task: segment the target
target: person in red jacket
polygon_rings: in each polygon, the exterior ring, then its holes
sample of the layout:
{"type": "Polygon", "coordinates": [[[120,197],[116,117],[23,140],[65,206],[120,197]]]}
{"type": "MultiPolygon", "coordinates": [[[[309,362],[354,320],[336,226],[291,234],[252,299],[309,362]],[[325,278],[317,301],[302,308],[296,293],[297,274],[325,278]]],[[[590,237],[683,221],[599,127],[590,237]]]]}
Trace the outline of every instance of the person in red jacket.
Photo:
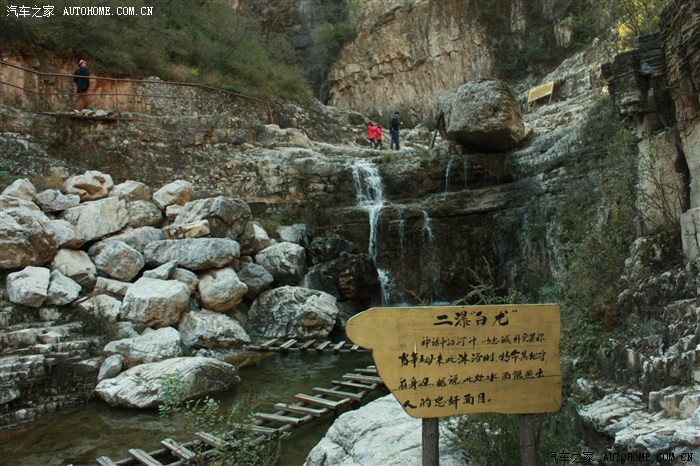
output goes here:
{"type": "Polygon", "coordinates": [[[375,145],[374,147],[380,150],[382,149],[382,126],[383,125],[379,124],[375,127],[375,145]]]}
{"type": "Polygon", "coordinates": [[[369,123],[368,130],[368,137],[370,145],[372,148],[376,148],[375,147],[376,127],[374,122],[373,121],[369,123]]]}

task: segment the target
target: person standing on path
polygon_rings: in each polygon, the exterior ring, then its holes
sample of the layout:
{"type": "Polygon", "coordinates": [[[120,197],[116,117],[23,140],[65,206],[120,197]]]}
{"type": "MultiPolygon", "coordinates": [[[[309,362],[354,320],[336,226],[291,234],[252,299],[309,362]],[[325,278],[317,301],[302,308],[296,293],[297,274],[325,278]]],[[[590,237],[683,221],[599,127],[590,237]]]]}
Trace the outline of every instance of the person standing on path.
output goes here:
{"type": "Polygon", "coordinates": [[[391,136],[390,149],[400,150],[399,137],[399,129],[400,125],[399,116],[399,112],[395,112],[393,117],[390,123],[390,134],[391,136]]]}
{"type": "Polygon", "coordinates": [[[76,85],[77,101],[76,107],[74,110],[75,113],[80,113],[81,111],[89,106],[89,100],[87,92],[89,88],[89,78],[90,73],[85,60],[81,59],[78,63],[79,67],[74,73],[74,77],[73,80],[76,85]]]}
{"type": "Polygon", "coordinates": [[[371,121],[368,127],[368,139],[371,147],[375,149],[375,145],[376,129],[375,122],[371,121]]]}
{"type": "Polygon", "coordinates": [[[382,125],[378,124],[375,129],[375,148],[382,150],[382,125]]]}

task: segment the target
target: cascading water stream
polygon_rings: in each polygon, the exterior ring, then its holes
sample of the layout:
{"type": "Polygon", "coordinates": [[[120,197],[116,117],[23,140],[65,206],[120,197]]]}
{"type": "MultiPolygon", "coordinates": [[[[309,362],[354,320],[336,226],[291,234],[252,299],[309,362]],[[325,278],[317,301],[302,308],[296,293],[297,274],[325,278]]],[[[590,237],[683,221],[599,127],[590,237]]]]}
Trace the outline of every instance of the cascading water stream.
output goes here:
{"type": "Polygon", "coordinates": [[[378,261],[378,230],[380,214],[385,201],[382,184],[381,177],[377,168],[374,164],[368,161],[362,160],[353,163],[352,167],[352,171],[355,187],[358,207],[365,209],[368,213],[369,221],[369,229],[368,252],[374,263],[379,277],[382,297],[382,304],[388,303],[390,298],[390,290],[391,280],[388,271],[380,267],[378,261]]]}
{"type": "Polygon", "coordinates": [[[424,243],[426,246],[426,259],[427,271],[430,275],[432,286],[431,301],[433,301],[442,294],[439,288],[440,276],[439,278],[440,266],[435,245],[435,239],[430,218],[426,210],[422,210],[423,224],[423,229],[424,243]]]}
{"type": "Polygon", "coordinates": [[[451,157],[447,164],[445,172],[445,186],[444,191],[445,193],[449,192],[450,184],[450,173],[453,161],[454,161],[454,157],[451,157]]]}

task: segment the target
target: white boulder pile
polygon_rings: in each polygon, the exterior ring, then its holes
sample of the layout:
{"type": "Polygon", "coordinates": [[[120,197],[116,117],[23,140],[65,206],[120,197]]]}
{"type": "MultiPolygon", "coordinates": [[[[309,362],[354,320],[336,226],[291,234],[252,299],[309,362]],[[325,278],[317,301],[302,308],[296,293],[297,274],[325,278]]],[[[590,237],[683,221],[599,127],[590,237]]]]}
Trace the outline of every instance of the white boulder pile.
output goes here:
{"type": "MultiPolygon", "coordinates": [[[[249,206],[241,199],[222,196],[194,199],[195,188],[189,181],[177,180],[153,192],[145,184],[131,180],[116,185],[109,174],[92,171],[67,179],[61,190],[49,189],[38,192],[28,179],[17,180],[0,195],[0,272],[4,274],[6,299],[17,309],[32,309],[51,317],[51,321],[75,321],[76,311],[112,322],[118,330],[96,358],[95,378],[101,364],[97,394],[112,405],[147,407],[154,406],[154,380],[170,371],[197,374],[192,376],[193,393],[207,393],[236,382],[235,369],[218,360],[252,342],[251,337],[325,338],[339,324],[339,301],[349,301],[356,310],[368,306],[379,291],[376,270],[366,254],[356,254],[354,245],[337,240],[323,242],[324,254],[307,254],[312,237],[305,224],[281,227],[274,238],[253,218],[249,206]],[[151,382],[135,387],[129,382],[134,374],[151,382]],[[322,278],[318,266],[331,261],[334,266],[324,268],[322,278]],[[314,268],[314,280],[306,277],[309,268],[314,268]],[[182,358],[189,352],[204,358],[182,358]],[[219,382],[212,374],[227,374],[219,382]]],[[[28,338],[15,325],[12,332],[4,332],[2,355],[36,352],[37,338],[28,338]]],[[[19,380],[10,380],[6,387],[0,387],[0,406],[6,398],[18,404],[24,390],[19,380]]],[[[42,352],[51,354],[55,347],[43,347],[42,352]]],[[[0,321],[0,332],[10,329],[0,321]]]]}

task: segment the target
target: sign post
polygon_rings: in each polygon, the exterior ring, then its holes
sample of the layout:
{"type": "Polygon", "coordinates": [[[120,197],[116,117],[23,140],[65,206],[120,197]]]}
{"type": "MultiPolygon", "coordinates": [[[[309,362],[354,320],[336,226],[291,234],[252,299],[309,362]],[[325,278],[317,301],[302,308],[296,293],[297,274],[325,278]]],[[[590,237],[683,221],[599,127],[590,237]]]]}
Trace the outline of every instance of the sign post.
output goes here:
{"type": "Polygon", "coordinates": [[[351,318],[346,325],[347,336],[356,344],[372,350],[378,373],[393,395],[410,416],[423,419],[423,466],[437,465],[437,424],[440,417],[485,412],[528,415],[521,417],[521,437],[522,459],[536,457],[534,419],[533,413],[558,411],[561,407],[561,371],[559,357],[560,329],[560,310],[557,304],[539,305],[509,305],[406,307],[401,308],[383,307],[370,309],[351,318]],[[434,438],[434,445],[428,446],[425,440],[434,438]]]}

